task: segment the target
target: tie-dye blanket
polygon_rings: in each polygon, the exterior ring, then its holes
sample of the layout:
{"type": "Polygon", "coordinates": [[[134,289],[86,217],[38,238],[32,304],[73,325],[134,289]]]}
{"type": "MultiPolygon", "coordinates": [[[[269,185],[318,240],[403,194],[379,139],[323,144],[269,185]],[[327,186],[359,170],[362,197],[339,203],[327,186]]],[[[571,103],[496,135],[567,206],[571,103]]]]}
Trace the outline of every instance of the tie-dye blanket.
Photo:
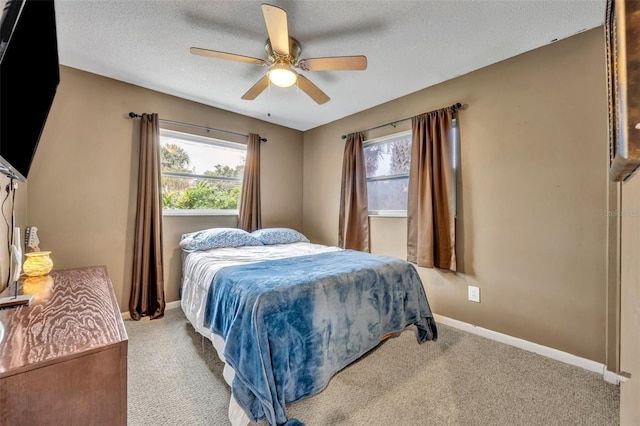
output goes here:
{"type": "Polygon", "coordinates": [[[324,389],[334,374],[375,347],[386,334],[403,330],[409,324],[416,324],[418,342],[437,339],[437,328],[419,276],[413,265],[401,259],[349,250],[332,252],[225,267],[216,273],[209,291],[204,326],[225,339],[224,358],[235,371],[232,390],[236,400],[254,422],[266,417],[269,425],[300,424],[295,419],[287,420],[285,405],[317,393],[324,389]]]}

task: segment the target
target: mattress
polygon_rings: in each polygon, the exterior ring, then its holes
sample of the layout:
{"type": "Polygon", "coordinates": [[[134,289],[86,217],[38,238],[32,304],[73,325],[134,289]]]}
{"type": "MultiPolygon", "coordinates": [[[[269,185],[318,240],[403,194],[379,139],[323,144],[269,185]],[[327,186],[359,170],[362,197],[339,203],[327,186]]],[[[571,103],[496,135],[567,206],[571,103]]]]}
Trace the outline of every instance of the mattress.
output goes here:
{"type": "MultiPolygon", "coordinates": [[[[181,306],[187,318],[196,331],[211,341],[220,358],[224,363],[224,340],[204,326],[204,319],[206,307],[207,295],[210,286],[216,273],[223,267],[256,262],[316,254],[334,251],[343,250],[337,247],[302,242],[286,244],[279,244],[264,246],[249,246],[229,248],[220,248],[189,253],[185,253],[183,257],[183,272],[181,294],[181,306]]],[[[233,426],[244,426],[250,423],[249,418],[231,395],[229,410],[229,420],[233,426]]],[[[225,363],[223,374],[225,381],[231,386],[235,373],[231,367],[225,363]]]]}
{"type": "Polygon", "coordinates": [[[220,248],[190,252],[183,257],[182,309],[196,331],[210,340],[224,364],[223,377],[232,390],[228,416],[232,426],[244,425],[265,418],[269,424],[301,424],[298,420],[287,417],[286,405],[321,392],[328,384],[332,376],[375,347],[385,338],[401,331],[409,325],[415,325],[418,343],[437,339],[437,328],[420,278],[414,265],[394,257],[378,255],[305,242],[297,243],[220,248]]]}

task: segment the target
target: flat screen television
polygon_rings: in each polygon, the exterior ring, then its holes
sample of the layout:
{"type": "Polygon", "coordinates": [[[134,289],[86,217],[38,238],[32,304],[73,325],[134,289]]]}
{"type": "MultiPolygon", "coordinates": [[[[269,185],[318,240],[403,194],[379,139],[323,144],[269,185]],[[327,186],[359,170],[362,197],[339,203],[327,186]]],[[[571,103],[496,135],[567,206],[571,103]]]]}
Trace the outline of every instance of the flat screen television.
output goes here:
{"type": "Polygon", "coordinates": [[[0,173],[17,180],[26,182],[32,162],[60,80],[55,10],[53,0],[7,0],[4,5],[0,26],[0,173]]]}

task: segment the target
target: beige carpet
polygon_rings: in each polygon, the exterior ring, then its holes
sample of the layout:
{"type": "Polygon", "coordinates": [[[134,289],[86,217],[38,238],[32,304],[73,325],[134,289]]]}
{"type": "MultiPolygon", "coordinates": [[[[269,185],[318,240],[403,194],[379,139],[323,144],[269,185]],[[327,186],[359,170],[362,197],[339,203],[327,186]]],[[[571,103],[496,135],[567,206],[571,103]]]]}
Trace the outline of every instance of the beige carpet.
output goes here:
{"type": "MultiPolygon", "coordinates": [[[[412,330],[406,331],[399,337],[386,341],[357,362],[337,374],[323,392],[288,407],[288,414],[309,426],[328,425],[619,425],[619,388],[604,381],[600,375],[481,337],[439,324],[440,340],[419,345],[412,330]]],[[[129,337],[128,380],[128,424],[132,426],[161,425],[229,425],[227,413],[230,391],[222,376],[223,367],[210,342],[201,340],[179,308],[166,311],[165,318],[156,320],[124,321],[129,337]]]]}

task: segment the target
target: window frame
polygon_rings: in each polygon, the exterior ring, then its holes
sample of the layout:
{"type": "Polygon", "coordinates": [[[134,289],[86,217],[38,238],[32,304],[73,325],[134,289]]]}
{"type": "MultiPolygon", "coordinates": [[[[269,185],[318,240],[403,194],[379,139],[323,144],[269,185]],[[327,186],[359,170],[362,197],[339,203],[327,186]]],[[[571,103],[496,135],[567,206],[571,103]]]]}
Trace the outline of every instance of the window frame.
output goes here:
{"type": "MultiPolygon", "coordinates": [[[[247,150],[247,145],[243,143],[229,141],[207,136],[177,131],[172,129],[160,128],[160,143],[165,136],[189,142],[212,146],[238,150],[246,154],[247,150]]],[[[238,216],[240,209],[184,209],[166,208],[162,207],[162,216],[238,216]]],[[[205,180],[217,182],[238,182],[242,193],[243,177],[231,177],[215,176],[178,172],[163,172],[161,164],[160,169],[161,178],[165,176],[170,177],[205,180]]],[[[164,195],[161,188],[161,196],[164,195]]]]}

